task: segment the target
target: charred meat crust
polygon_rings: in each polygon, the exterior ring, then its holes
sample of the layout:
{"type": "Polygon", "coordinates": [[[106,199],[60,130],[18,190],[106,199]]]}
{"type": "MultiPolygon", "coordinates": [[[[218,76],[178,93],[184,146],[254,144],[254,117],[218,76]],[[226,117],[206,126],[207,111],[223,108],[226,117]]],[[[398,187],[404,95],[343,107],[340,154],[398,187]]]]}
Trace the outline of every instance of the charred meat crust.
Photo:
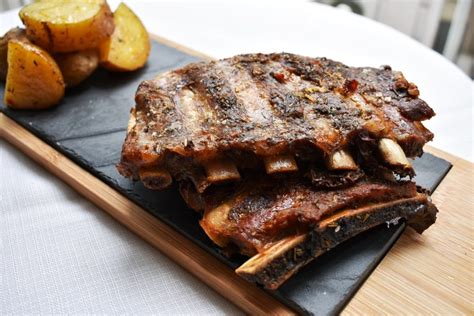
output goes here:
{"type": "MultiPolygon", "coordinates": [[[[269,289],[276,289],[303,266],[336,246],[360,233],[378,225],[391,222],[395,219],[403,219],[420,234],[436,221],[437,209],[425,196],[421,194],[417,197],[370,206],[359,209],[352,209],[341,212],[315,226],[311,231],[300,238],[301,242],[291,247],[269,262],[259,266],[259,255],[252,258],[251,269],[246,268],[246,263],[236,270],[239,275],[250,281],[260,284],[269,289]]],[[[267,251],[278,251],[270,247],[267,251]]]]}
{"type": "Polygon", "coordinates": [[[412,182],[392,182],[365,176],[357,182],[348,187],[336,188],[315,188],[310,181],[299,177],[294,178],[288,177],[280,177],[280,181],[275,181],[267,178],[261,179],[247,179],[245,184],[215,188],[203,194],[196,193],[191,185],[182,184],[181,193],[188,205],[198,210],[204,210],[204,214],[200,224],[211,239],[217,244],[222,247],[233,245],[237,246],[243,254],[251,256],[265,249],[267,245],[286,236],[292,235],[298,232],[304,232],[317,222],[328,217],[333,213],[346,208],[357,207],[371,203],[390,201],[396,199],[414,197],[417,193],[416,185],[412,182]]]}
{"type": "Polygon", "coordinates": [[[434,137],[420,122],[432,117],[434,112],[419,96],[417,85],[407,81],[401,72],[392,71],[388,65],[380,68],[355,68],[324,58],[309,58],[289,53],[241,55],[217,61],[196,63],[162,74],[153,80],[141,82],[137,92],[118,169],[122,175],[139,180],[150,189],[162,189],[177,181],[183,198],[190,207],[203,213],[200,224],[212,241],[226,251],[237,250],[241,253],[253,257],[236,270],[237,274],[274,290],[305,264],[344,241],[377,225],[402,219],[420,233],[435,221],[437,211],[426,194],[418,189],[415,183],[401,178],[415,175],[409,158],[421,155],[423,145],[434,137]]]}
{"type": "Polygon", "coordinates": [[[259,159],[271,155],[289,154],[299,156],[301,148],[310,147],[326,157],[340,149],[349,146],[359,134],[366,133],[375,139],[390,138],[398,143],[408,157],[420,156],[424,144],[434,136],[419,121],[430,118],[435,113],[425,102],[418,98],[418,88],[413,84],[408,82],[400,72],[395,72],[388,68],[353,68],[325,58],[311,58],[285,53],[275,54],[256,54],[242,55],[218,61],[196,63],[163,74],[152,80],[141,82],[136,95],[135,123],[127,135],[118,169],[123,175],[137,179],[140,167],[158,166],[167,170],[175,178],[188,173],[187,169],[202,169],[202,163],[221,155],[237,164],[239,170],[243,161],[239,156],[247,154],[259,159]],[[178,166],[170,162],[175,155],[191,159],[190,163],[178,166]]]}

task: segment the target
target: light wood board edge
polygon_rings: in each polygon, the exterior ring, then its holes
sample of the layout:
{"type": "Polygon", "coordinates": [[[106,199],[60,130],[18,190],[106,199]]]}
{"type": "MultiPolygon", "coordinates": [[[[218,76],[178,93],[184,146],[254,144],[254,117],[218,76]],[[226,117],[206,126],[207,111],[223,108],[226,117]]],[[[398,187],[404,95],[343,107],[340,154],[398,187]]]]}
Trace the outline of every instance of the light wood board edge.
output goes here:
{"type": "MultiPolygon", "coordinates": [[[[472,224],[466,216],[466,212],[474,208],[473,197],[474,164],[466,160],[430,146],[424,146],[425,151],[431,153],[452,163],[453,167],[433,195],[434,202],[440,210],[436,224],[421,236],[410,229],[406,230],[398,241],[347,305],[342,313],[359,315],[364,314],[406,314],[412,312],[453,313],[451,312],[472,313],[474,308],[472,302],[474,298],[472,293],[474,274],[471,267],[474,265],[472,247],[473,239],[472,229],[466,227],[465,223],[472,224]],[[439,261],[447,259],[443,254],[449,253],[463,263],[447,264],[439,268],[435,263],[425,264],[426,258],[434,258],[439,261]],[[448,231],[465,240],[461,245],[445,238],[448,231]],[[454,275],[464,274],[469,276],[455,280],[447,277],[447,273],[454,275]],[[457,221],[456,227],[445,226],[446,221],[452,222],[457,221]],[[412,281],[407,288],[406,276],[412,277],[412,281]],[[463,252],[467,247],[470,251],[467,256],[463,252]],[[431,267],[430,273],[425,272],[426,267],[431,267]],[[445,282],[441,286],[437,283],[441,281],[445,282]],[[444,293],[438,289],[443,287],[444,293]]],[[[158,41],[187,53],[209,60],[213,58],[156,35],[151,36],[158,41]]]]}
{"type": "Polygon", "coordinates": [[[261,289],[237,276],[234,271],[181,234],[151,215],[143,209],[88,172],[83,169],[4,114],[0,112],[0,137],[12,144],[53,174],[62,180],[128,228],[154,246],[195,276],[248,313],[253,314],[295,314],[295,312],[261,289]]]}
{"type": "MultiPolygon", "coordinates": [[[[233,271],[190,241],[127,199],[98,179],[76,165],[58,152],[0,112],[0,138],[4,138],[107,212],[131,230],[156,247],[173,260],[248,313],[253,314],[273,314],[278,315],[295,314],[295,312],[262,290],[236,276],[233,271]],[[79,186],[88,178],[107,192],[106,196],[95,196],[94,191],[79,186]],[[31,145],[29,139],[45,150],[46,158],[35,152],[36,145],[31,145]],[[18,137],[14,131],[6,132],[9,128],[5,125],[7,121],[18,129],[18,133],[25,136],[18,137]],[[76,180],[68,172],[74,168],[82,176],[76,180]],[[66,165],[58,169],[55,165],[58,161],[66,165]],[[181,245],[177,249],[171,243],[175,243],[181,245]],[[115,204],[109,204],[109,195],[115,204]],[[89,198],[90,193],[95,198],[89,198]],[[133,218],[136,212],[137,217],[133,218]]],[[[427,312],[426,306],[439,313],[438,307],[445,311],[455,311],[454,306],[439,300],[426,300],[426,293],[419,294],[431,290],[417,287],[415,282],[410,290],[405,283],[398,284],[392,281],[403,276],[400,272],[400,257],[406,249],[411,247],[406,244],[414,240],[419,242],[421,237],[412,230],[407,230],[341,313],[347,315],[401,313],[406,315],[408,311],[427,312]]],[[[472,190],[474,164],[463,159],[430,146],[426,146],[424,150],[453,163],[453,169],[447,174],[448,181],[443,180],[433,196],[435,204],[443,211],[448,208],[454,211],[461,209],[458,203],[450,203],[457,197],[445,188],[451,186],[451,182],[464,185],[470,204],[464,207],[473,206],[472,190]]],[[[472,304],[468,301],[472,294],[473,283],[472,268],[470,268],[471,275],[464,279],[460,287],[465,289],[464,293],[448,293],[456,296],[457,303],[460,295],[466,298],[457,310],[472,314],[472,304]]],[[[205,60],[213,60],[210,56],[154,34],[150,34],[151,38],[161,43],[205,60]]],[[[421,274],[424,279],[430,279],[429,275],[421,274]]],[[[408,260],[415,255],[409,251],[408,260]]],[[[472,243],[472,231],[471,238],[466,243],[472,243]]],[[[441,225],[437,223],[432,229],[441,225]]],[[[425,245],[415,245],[415,247],[422,247],[425,245]]],[[[472,250],[470,261],[472,267],[472,250]]],[[[436,282],[436,275],[432,280],[436,282]]]]}
{"type": "Polygon", "coordinates": [[[473,226],[474,220],[472,213],[474,206],[474,164],[466,160],[430,146],[425,146],[424,150],[452,163],[453,167],[432,195],[433,202],[439,209],[436,223],[421,235],[411,229],[407,229],[351,300],[342,313],[343,316],[356,315],[472,315],[474,311],[474,269],[474,252],[472,246],[474,242],[473,226]]]}
{"type": "MultiPolygon", "coordinates": [[[[263,290],[237,276],[234,271],[191,241],[135,204],[103,182],[83,169],[2,113],[0,113],[0,137],[6,140],[66,183],[135,233],[157,248],[188,271],[246,312],[252,314],[292,315],[296,312],[263,290]]],[[[215,59],[207,55],[157,35],[150,33],[150,38],[188,54],[207,60],[215,59]]]]}

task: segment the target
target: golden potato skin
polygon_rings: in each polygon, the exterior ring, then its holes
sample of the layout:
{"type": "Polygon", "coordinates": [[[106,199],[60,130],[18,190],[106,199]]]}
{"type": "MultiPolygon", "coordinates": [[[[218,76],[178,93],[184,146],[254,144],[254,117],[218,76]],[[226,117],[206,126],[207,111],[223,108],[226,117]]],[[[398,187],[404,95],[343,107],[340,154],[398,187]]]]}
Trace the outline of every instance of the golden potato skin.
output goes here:
{"type": "Polygon", "coordinates": [[[48,108],[58,103],[64,97],[65,86],[62,75],[58,66],[49,54],[39,47],[30,43],[17,40],[10,40],[8,44],[8,68],[4,98],[4,103],[11,108],[18,109],[43,109],[48,108]]]}
{"type": "Polygon", "coordinates": [[[146,64],[151,48],[150,43],[149,34],[140,20],[129,7],[122,3],[120,4],[114,13],[115,30],[111,37],[102,43],[99,48],[101,65],[108,70],[117,71],[132,71],[142,67],[146,64]]]}
{"type": "Polygon", "coordinates": [[[13,39],[16,39],[22,41],[27,41],[25,30],[21,28],[17,27],[9,30],[4,36],[0,38],[0,80],[5,80],[6,78],[8,65],[7,60],[8,42],[13,39]]]}
{"type": "Polygon", "coordinates": [[[77,52],[60,54],[54,56],[55,59],[60,69],[67,87],[72,87],[77,85],[87,78],[97,69],[99,62],[99,58],[98,51],[94,49],[82,51],[77,52]]]}
{"type": "Polygon", "coordinates": [[[114,22],[112,13],[108,5],[105,0],[50,0],[46,1],[37,1],[23,7],[20,12],[20,17],[26,28],[27,37],[35,44],[52,53],[65,52],[71,52],[95,48],[112,34],[114,30],[114,22]]]}

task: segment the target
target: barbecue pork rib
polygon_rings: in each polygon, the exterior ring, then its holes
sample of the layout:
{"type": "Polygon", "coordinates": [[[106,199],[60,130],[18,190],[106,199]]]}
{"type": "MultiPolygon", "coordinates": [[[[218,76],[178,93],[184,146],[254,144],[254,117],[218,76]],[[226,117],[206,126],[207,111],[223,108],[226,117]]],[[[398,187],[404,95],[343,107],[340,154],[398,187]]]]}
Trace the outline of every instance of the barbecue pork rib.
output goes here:
{"type": "Polygon", "coordinates": [[[190,206],[198,210],[203,210],[203,217],[200,224],[212,241],[228,252],[236,251],[252,257],[235,271],[248,280],[259,283],[270,289],[275,289],[303,266],[315,258],[346,240],[360,233],[378,225],[403,219],[420,234],[435,222],[437,210],[425,193],[419,191],[414,183],[409,181],[389,181],[372,177],[364,176],[355,183],[347,187],[340,187],[332,189],[316,189],[307,178],[299,177],[276,182],[268,179],[249,181],[230,187],[216,187],[202,194],[196,192],[191,184],[182,183],[180,190],[183,197],[190,206]]]}
{"type": "Polygon", "coordinates": [[[420,98],[418,88],[404,78],[401,72],[392,71],[388,65],[380,68],[355,68],[324,58],[311,58],[286,53],[240,55],[223,60],[190,64],[182,68],[164,73],[152,80],[141,82],[136,95],[136,106],[132,109],[129,126],[118,169],[122,175],[141,181],[149,188],[161,189],[170,185],[173,179],[191,181],[198,192],[203,192],[213,184],[237,181],[245,171],[265,170],[268,175],[296,172],[310,163],[323,161],[328,170],[358,170],[368,157],[375,162],[402,175],[412,175],[413,171],[407,158],[421,155],[423,145],[434,136],[419,122],[434,116],[433,110],[420,98]]]}
{"type": "Polygon", "coordinates": [[[424,144],[434,137],[420,122],[432,117],[434,112],[419,96],[418,88],[388,66],[378,68],[353,68],[325,58],[309,58],[289,53],[241,55],[217,61],[194,63],[141,83],[136,94],[136,106],[132,109],[118,170],[123,175],[142,182],[150,189],[164,189],[177,179],[181,195],[189,206],[203,214],[200,224],[210,239],[228,253],[237,252],[252,257],[236,270],[240,276],[274,290],[307,263],[346,240],[377,225],[402,219],[420,233],[435,222],[437,210],[427,195],[406,177],[414,174],[409,158],[421,155],[424,144]]]}

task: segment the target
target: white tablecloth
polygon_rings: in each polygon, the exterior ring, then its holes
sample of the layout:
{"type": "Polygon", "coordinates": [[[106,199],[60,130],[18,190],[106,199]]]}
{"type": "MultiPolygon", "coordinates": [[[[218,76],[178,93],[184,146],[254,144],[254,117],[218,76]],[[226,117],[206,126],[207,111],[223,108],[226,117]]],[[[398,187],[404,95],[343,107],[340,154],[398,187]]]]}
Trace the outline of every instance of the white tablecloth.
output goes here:
{"type": "MultiPolygon", "coordinates": [[[[234,306],[151,247],[5,142],[0,140],[0,270],[0,314],[13,313],[63,313],[198,314],[239,313],[234,306]]],[[[472,131],[473,82],[446,59],[397,31],[364,18],[316,4],[303,1],[260,1],[256,4],[248,0],[240,2],[207,1],[199,4],[189,1],[168,2],[158,1],[127,1],[142,19],[150,31],[216,57],[230,56],[238,53],[284,51],[314,56],[326,56],[356,66],[377,66],[386,64],[403,71],[407,78],[419,86],[422,97],[434,108],[438,115],[426,124],[437,135],[432,145],[472,161],[472,131]]],[[[1,14],[0,34],[20,23],[16,11],[1,14]]],[[[112,0],[112,8],[118,3],[112,0]]]]}

